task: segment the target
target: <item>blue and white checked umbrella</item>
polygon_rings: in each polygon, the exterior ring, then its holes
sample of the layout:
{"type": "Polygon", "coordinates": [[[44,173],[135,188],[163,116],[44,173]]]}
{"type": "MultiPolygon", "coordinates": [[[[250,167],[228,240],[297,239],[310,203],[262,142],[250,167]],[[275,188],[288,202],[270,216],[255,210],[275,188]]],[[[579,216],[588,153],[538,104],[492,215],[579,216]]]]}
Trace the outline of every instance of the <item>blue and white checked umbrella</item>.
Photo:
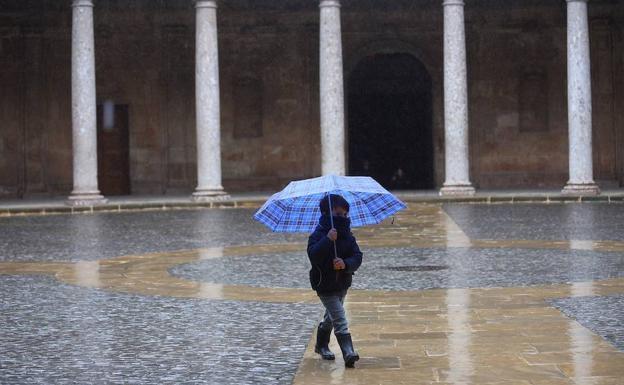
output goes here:
{"type": "Polygon", "coordinates": [[[312,232],[318,223],[320,215],[319,203],[322,198],[329,194],[338,194],[344,197],[350,205],[349,216],[353,227],[376,224],[400,210],[406,208],[405,204],[385,189],[371,177],[354,177],[329,175],[310,179],[290,182],[283,190],[275,194],[254,214],[254,218],[268,227],[275,232],[312,232]]]}

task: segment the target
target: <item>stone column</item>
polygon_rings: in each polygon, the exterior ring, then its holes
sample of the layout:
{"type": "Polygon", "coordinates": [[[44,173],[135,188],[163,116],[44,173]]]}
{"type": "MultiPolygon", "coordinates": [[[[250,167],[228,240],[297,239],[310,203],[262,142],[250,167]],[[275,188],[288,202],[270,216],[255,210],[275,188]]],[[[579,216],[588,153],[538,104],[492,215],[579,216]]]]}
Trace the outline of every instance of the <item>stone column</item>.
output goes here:
{"type": "Polygon", "coordinates": [[[567,48],[568,62],[567,66],[568,76],[568,113],[569,147],[569,181],[561,193],[568,194],[598,195],[600,191],[593,179],[592,136],[592,106],[590,60],[590,49],[587,4],[587,0],[567,0],[567,48]]]}
{"type": "Polygon", "coordinates": [[[445,183],[440,191],[440,195],[474,195],[475,190],[469,179],[468,123],[467,75],[464,6],[464,0],[443,0],[444,14],[444,113],[445,135],[445,183]]]}
{"type": "Polygon", "coordinates": [[[72,49],[71,72],[72,109],[73,181],[73,189],[67,201],[68,205],[92,205],[105,203],[106,201],[98,190],[97,163],[96,93],[93,18],[93,4],[91,0],[74,0],[72,4],[72,49]]]}
{"type": "Polygon", "coordinates": [[[340,10],[340,0],[321,0],[319,5],[320,9],[320,112],[321,130],[322,174],[327,175],[331,174],[340,175],[346,175],[345,154],[345,130],[343,72],[340,10]]]}
{"type": "Polygon", "coordinates": [[[222,186],[220,135],[220,101],[217,24],[217,5],[215,0],[196,0],[196,65],[195,69],[196,83],[196,113],[198,186],[192,196],[194,201],[206,201],[228,198],[222,186]]]}

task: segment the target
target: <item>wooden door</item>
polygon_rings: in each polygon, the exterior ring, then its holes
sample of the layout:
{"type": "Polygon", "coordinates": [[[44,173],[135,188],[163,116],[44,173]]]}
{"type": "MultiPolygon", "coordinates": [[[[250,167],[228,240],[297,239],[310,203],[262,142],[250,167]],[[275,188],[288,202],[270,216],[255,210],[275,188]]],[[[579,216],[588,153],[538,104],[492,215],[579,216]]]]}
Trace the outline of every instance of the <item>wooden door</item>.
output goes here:
{"type": "Polygon", "coordinates": [[[104,119],[104,109],[102,105],[98,105],[97,112],[97,133],[98,155],[98,182],[100,191],[104,196],[117,195],[130,195],[129,163],[129,124],[128,105],[114,105],[112,111],[107,111],[108,117],[104,119]]]}

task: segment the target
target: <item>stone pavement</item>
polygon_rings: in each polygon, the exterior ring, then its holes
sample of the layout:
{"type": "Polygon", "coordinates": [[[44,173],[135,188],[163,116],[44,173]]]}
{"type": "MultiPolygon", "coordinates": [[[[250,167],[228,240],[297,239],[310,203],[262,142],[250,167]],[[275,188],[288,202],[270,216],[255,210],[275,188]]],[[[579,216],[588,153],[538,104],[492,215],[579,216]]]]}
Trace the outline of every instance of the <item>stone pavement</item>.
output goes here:
{"type": "Polygon", "coordinates": [[[261,383],[288,384],[309,338],[300,329],[311,330],[319,308],[309,304],[281,304],[261,302],[210,301],[162,296],[131,295],[77,287],[34,276],[7,276],[0,279],[2,287],[2,331],[0,335],[0,384],[21,384],[257,384],[261,383]]]}
{"type": "MultiPolygon", "coordinates": [[[[104,204],[89,206],[70,206],[66,204],[67,197],[62,196],[19,199],[0,199],[0,216],[74,214],[101,212],[137,211],[156,210],[186,209],[207,208],[245,208],[256,207],[267,199],[271,195],[266,192],[247,192],[245,193],[236,193],[207,202],[200,202],[191,200],[190,195],[138,195],[105,197],[108,201],[104,204]]],[[[624,189],[604,189],[599,196],[591,196],[562,194],[560,190],[542,190],[478,190],[475,195],[470,197],[454,196],[440,196],[438,190],[420,190],[395,192],[400,198],[407,202],[418,203],[438,203],[451,202],[474,203],[511,203],[534,202],[550,203],[573,202],[596,202],[619,203],[624,202],[624,189]]]]}
{"type": "Polygon", "coordinates": [[[107,213],[79,216],[0,217],[0,267],[1,295],[0,383],[80,383],[347,384],[623,384],[624,362],[622,343],[624,296],[624,239],[622,235],[624,204],[504,204],[500,205],[412,204],[393,221],[355,231],[366,257],[347,300],[352,332],[362,359],[355,370],[345,370],[340,362],[323,362],[313,354],[314,327],[323,311],[307,285],[304,235],[273,235],[251,220],[251,209],[107,213]]]}

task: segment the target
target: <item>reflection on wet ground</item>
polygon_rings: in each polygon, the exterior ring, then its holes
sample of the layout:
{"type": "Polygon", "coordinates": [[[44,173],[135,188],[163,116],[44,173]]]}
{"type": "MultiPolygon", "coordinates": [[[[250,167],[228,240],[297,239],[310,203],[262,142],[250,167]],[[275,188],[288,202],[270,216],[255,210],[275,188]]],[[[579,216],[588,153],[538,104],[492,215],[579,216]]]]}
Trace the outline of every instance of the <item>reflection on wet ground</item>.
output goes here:
{"type": "Polygon", "coordinates": [[[624,351],[624,327],[621,325],[624,320],[624,295],[611,295],[609,296],[587,296],[568,298],[562,298],[551,300],[550,302],[568,316],[577,320],[580,324],[596,333],[611,343],[622,351],[624,351]]]}
{"type": "Polygon", "coordinates": [[[294,382],[296,384],[394,384],[398,383],[437,384],[620,384],[624,369],[624,354],[609,343],[547,303],[548,298],[566,297],[591,292],[601,296],[624,291],[624,280],[608,282],[509,288],[428,290],[417,292],[353,292],[347,307],[353,321],[351,329],[362,357],[362,370],[346,370],[339,364],[318,361],[309,344],[294,382]]]}
{"type": "MultiPolygon", "coordinates": [[[[597,252],[589,250],[551,250],[516,248],[388,248],[367,248],[363,266],[354,276],[354,288],[370,290],[417,290],[437,288],[463,288],[521,286],[554,283],[579,282],[619,277],[624,277],[624,259],[619,252],[597,252]]],[[[300,277],[305,277],[309,268],[306,255],[301,251],[293,253],[270,253],[259,255],[225,257],[217,259],[205,259],[189,264],[178,265],[169,270],[173,275],[196,281],[212,282],[263,287],[278,287],[309,288],[309,283],[300,277]]]]}
{"type": "Polygon", "coordinates": [[[0,261],[60,261],[96,260],[116,256],[230,245],[281,243],[305,239],[300,235],[272,233],[265,231],[264,227],[252,219],[253,209],[223,209],[205,210],[190,210],[107,213],[76,215],[44,216],[0,217],[0,261]]]}
{"type": "Polygon", "coordinates": [[[622,217],[624,213],[624,206],[619,204],[521,204],[509,205],[471,205],[449,204],[444,205],[444,210],[462,229],[472,239],[494,239],[498,240],[509,239],[582,240],[613,240],[624,241],[624,221],[622,217]]]}
{"type": "Polygon", "coordinates": [[[622,347],[624,296],[624,223],[624,205],[583,204],[461,205],[415,204],[392,221],[355,231],[366,256],[347,302],[357,346],[363,358],[357,371],[345,371],[340,362],[321,362],[312,352],[313,329],[322,309],[308,287],[304,237],[272,234],[251,220],[252,210],[208,210],[96,214],[79,216],[0,218],[0,263],[1,299],[0,366],[0,383],[74,383],[345,384],[620,384],[624,374],[624,353],[622,347]]]}
{"type": "Polygon", "coordinates": [[[0,343],[0,384],[168,384],[195,383],[200,384],[289,384],[310,336],[300,330],[311,330],[318,314],[318,306],[307,304],[277,304],[262,302],[211,301],[165,297],[122,294],[62,284],[51,279],[32,276],[0,276],[2,295],[0,343]]]}

